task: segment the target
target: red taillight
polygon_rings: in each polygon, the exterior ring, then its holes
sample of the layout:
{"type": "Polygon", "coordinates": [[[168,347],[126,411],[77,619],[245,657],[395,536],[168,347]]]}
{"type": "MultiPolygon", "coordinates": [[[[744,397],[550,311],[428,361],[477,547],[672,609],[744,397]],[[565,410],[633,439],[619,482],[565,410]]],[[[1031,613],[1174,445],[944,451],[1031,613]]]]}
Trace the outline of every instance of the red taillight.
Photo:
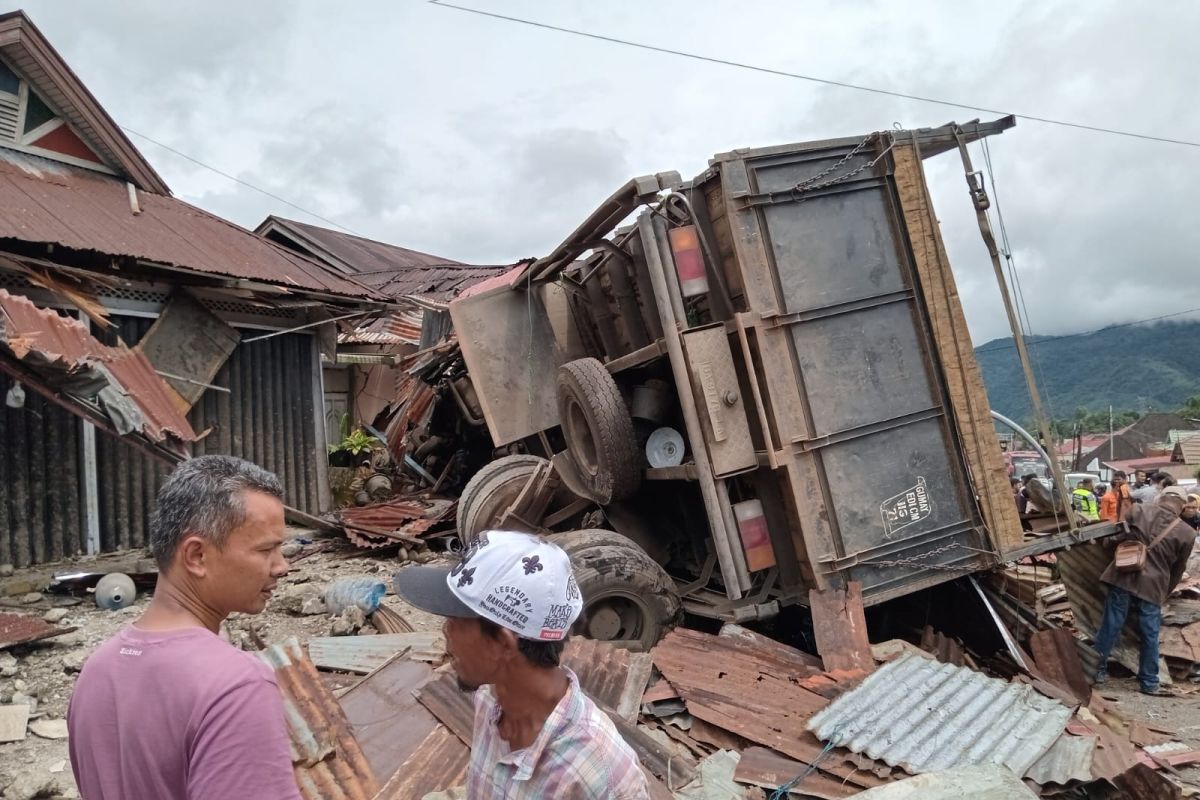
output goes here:
{"type": "Polygon", "coordinates": [[[746,558],[748,570],[752,572],[777,565],[762,504],[757,498],[734,504],[733,509],[736,518],[742,545],[746,558]]]}
{"type": "Polygon", "coordinates": [[[681,292],[684,297],[691,297],[708,293],[708,281],[696,227],[691,225],[669,229],[669,239],[678,277],[680,282],[681,292]]]}

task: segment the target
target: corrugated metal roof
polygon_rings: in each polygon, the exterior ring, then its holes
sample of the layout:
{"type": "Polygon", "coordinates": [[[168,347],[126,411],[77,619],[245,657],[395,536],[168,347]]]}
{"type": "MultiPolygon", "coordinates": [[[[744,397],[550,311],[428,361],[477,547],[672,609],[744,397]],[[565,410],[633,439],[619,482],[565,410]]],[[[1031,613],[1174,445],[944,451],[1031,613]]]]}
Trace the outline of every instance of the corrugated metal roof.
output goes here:
{"type": "Polygon", "coordinates": [[[917,774],[960,766],[991,763],[1001,764],[1021,776],[1047,751],[1066,726],[1072,712],[1068,707],[1041,695],[1028,685],[1007,683],[969,669],[933,661],[907,653],[877,670],[860,685],[811,717],[807,727],[821,739],[917,774]]]}
{"type": "Polygon", "coordinates": [[[1053,744],[1030,768],[1024,775],[1039,785],[1051,783],[1058,784],[1065,784],[1071,781],[1090,781],[1092,777],[1092,763],[1097,740],[1090,736],[1077,736],[1063,733],[1053,744]]]}
{"type": "Polygon", "coordinates": [[[30,242],[55,244],[81,251],[93,251],[120,257],[128,257],[170,266],[321,293],[373,300],[385,299],[367,287],[320,264],[176,198],[147,192],[138,193],[139,215],[131,212],[127,186],[123,180],[0,147],[0,237],[30,242]]]}
{"type": "Polygon", "coordinates": [[[384,345],[401,344],[420,345],[425,311],[417,309],[396,312],[380,318],[346,333],[339,334],[338,340],[340,344],[380,344],[384,345]]]}
{"type": "MultiPolygon", "coordinates": [[[[1107,592],[1106,585],[1100,581],[1100,577],[1112,559],[1113,544],[1100,540],[1077,545],[1068,549],[1058,551],[1055,555],[1060,578],[1066,590],[1073,617],[1073,625],[1093,640],[1102,619],[1107,592]]],[[[1127,624],[1111,657],[1128,668],[1136,672],[1138,661],[1138,641],[1131,630],[1131,625],[1127,624]]],[[[1164,674],[1164,681],[1170,682],[1169,674],[1164,674]]]]}
{"type": "Polygon", "coordinates": [[[340,520],[346,527],[381,536],[413,537],[428,530],[435,523],[447,518],[455,507],[456,501],[438,498],[424,499],[396,499],[370,505],[343,509],[339,513],[340,520]]]}
{"type": "Polygon", "coordinates": [[[293,637],[259,652],[258,656],[274,669],[284,701],[285,718],[288,726],[297,783],[305,800],[372,800],[379,786],[338,702],[324,685],[312,663],[305,657],[298,640],[293,637]]]}
{"type": "Polygon", "coordinates": [[[839,776],[863,788],[879,785],[885,781],[846,761],[846,751],[837,747],[825,754],[821,743],[805,726],[808,717],[826,706],[828,700],[817,692],[842,691],[863,676],[820,672],[780,646],[761,646],[738,636],[716,636],[677,627],[650,652],[654,664],[685,701],[688,710],[694,717],[809,764],[820,757],[820,771],[839,776]]]}
{"type": "Polygon", "coordinates": [[[142,352],[124,347],[109,347],[93,338],[83,322],[38,307],[28,299],[0,289],[0,341],[18,361],[49,385],[101,405],[121,434],[136,432],[160,443],[169,435],[180,441],[196,441],[196,436],[186,417],[174,404],[171,392],[142,352]]]}
{"type": "Polygon", "coordinates": [[[636,723],[642,700],[652,669],[651,656],[646,653],[636,653],[595,640],[576,637],[569,640],[563,654],[564,663],[576,673],[581,685],[593,700],[630,722],[636,723]]]}
{"type": "Polygon", "coordinates": [[[476,266],[444,264],[413,267],[374,273],[360,273],[355,277],[359,280],[391,298],[416,297],[445,302],[459,296],[461,292],[475,285],[513,270],[513,265],[476,266]]]}
{"type": "Polygon", "coordinates": [[[29,615],[8,613],[0,613],[0,650],[14,645],[27,643],[56,636],[75,631],[76,627],[59,627],[48,623],[39,617],[29,615]]]}
{"type": "Polygon", "coordinates": [[[456,260],[390,244],[331,229],[272,215],[259,226],[258,230],[270,235],[269,229],[296,235],[300,244],[315,244],[346,266],[357,272],[370,272],[383,270],[444,265],[461,265],[456,260]]]}

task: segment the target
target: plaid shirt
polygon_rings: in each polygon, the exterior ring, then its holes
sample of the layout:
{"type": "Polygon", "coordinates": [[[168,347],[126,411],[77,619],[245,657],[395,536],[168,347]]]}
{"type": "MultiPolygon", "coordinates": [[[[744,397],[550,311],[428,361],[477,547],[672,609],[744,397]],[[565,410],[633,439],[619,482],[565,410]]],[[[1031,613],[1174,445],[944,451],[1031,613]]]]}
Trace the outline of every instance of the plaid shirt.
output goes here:
{"type": "Polygon", "coordinates": [[[467,778],[468,800],[538,800],[545,797],[560,800],[648,800],[648,788],[636,755],[623,740],[608,717],[582,692],[575,674],[564,668],[570,682],[569,689],[551,713],[531,746],[513,752],[501,737],[498,728],[501,710],[490,687],[485,686],[476,691],[473,743],[467,778]]]}

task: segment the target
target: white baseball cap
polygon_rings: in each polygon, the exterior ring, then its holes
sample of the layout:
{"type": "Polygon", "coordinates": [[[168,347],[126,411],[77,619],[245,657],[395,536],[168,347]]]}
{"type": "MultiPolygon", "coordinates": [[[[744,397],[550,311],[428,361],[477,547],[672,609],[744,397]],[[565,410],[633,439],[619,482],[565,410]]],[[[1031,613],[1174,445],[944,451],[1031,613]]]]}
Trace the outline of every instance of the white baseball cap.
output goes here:
{"type": "Polygon", "coordinates": [[[395,574],[393,584],[397,594],[417,608],[441,616],[460,618],[479,617],[493,622],[526,639],[548,641],[563,640],[582,610],[582,597],[574,578],[569,556],[559,547],[530,534],[505,531],[485,531],[467,548],[458,564],[452,568],[408,567],[395,574]]]}

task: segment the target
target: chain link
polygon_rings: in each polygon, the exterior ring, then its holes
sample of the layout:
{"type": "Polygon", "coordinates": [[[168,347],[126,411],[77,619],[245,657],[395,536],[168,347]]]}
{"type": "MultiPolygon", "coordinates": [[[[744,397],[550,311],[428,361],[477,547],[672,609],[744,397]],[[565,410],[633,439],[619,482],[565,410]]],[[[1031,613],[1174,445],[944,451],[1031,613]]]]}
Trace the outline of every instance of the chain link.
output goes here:
{"type": "Polygon", "coordinates": [[[990,551],[969,547],[958,542],[952,542],[946,545],[914,556],[892,560],[875,559],[860,562],[854,566],[891,567],[916,567],[930,570],[951,572],[966,571],[975,571],[979,567],[972,565],[960,565],[956,566],[940,564],[925,563],[924,560],[931,558],[956,549],[961,549],[988,555],[995,555],[990,551]]]}
{"type": "Polygon", "coordinates": [[[877,134],[873,133],[865,138],[841,159],[821,172],[798,183],[793,187],[792,191],[803,191],[812,184],[816,183],[828,175],[834,172],[848,162],[865,148],[877,134]]]}

